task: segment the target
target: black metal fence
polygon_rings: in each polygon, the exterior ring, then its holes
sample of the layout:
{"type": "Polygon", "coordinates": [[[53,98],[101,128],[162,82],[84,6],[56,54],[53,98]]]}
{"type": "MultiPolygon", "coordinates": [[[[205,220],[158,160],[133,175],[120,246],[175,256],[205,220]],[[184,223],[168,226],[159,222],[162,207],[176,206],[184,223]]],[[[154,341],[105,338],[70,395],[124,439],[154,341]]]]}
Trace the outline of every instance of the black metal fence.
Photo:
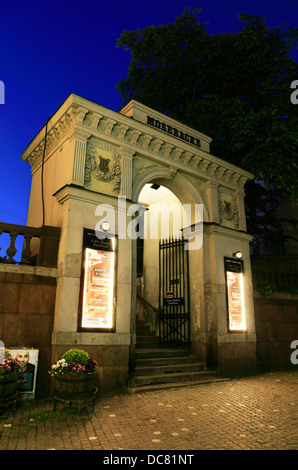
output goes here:
{"type": "Polygon", "coordinates": [[[278,292],[289,293],[297,295],[298,293],[298,255],[265,255],[255,256],[251,256],[251,263],[253,284],[254,290],[264,294],[274,292],[278,292]]]}

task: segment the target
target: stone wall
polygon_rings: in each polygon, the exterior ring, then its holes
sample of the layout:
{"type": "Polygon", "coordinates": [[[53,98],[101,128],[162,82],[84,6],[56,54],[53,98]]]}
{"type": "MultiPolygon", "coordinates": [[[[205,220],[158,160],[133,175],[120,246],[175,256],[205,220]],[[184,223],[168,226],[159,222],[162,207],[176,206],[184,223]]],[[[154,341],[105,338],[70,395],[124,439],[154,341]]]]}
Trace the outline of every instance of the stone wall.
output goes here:
{"type": "Polygon", "coordinates": [[[292,352],[291,345],[292,341],[298,340],[298,301],[297,297],[289,294],[271,294],[270,297],[263,298],[255,292],[254,297],[254,303],[257,339],[257,357],[259,369],[264,371],[271,370],[289,369],[296,366],[291,363],[290,358],[292,352]]]}
{"type": "MultiPolygon", "coordinates": [[[[87,351],[92,358],[97,361],[99,365],[98,370],[98,381],[96,385],[98,387],[100,394],[104,394],[120,388],[127,384],[129,369],[128,370],[129,360],[129,346],[125,345],[99,345],[82,344],[78,345],[66,345],[52,346],[52,363],[56,362],[68,350],[72,348],[78,348],[87,351]]],[[[53,390],[54,382],[52,381],[51,386],[51,390],[53,390]]]]}
{"type": "Polygon", "coordinates": [[[252,375],[257,372],[256,349],[256,342],[249,341],[249,337],[246,341],[232,342],[220,342],[218,345],[218,368],[222,377],[232,377],[252,375]]]}
{"type": "Polygon", "coordinates": [[[39,349],[39,359],[37,381],[37,394],[47,394],[49,390],[50,377],[48,372],[51,358],[51,337],[53,329],[54,313],[55,309],[56,279],[57,270],[54,268],[15,266],[9,266],[0,264],[0,338],[4,343],[6,347],[26,347],[39,349]]]}

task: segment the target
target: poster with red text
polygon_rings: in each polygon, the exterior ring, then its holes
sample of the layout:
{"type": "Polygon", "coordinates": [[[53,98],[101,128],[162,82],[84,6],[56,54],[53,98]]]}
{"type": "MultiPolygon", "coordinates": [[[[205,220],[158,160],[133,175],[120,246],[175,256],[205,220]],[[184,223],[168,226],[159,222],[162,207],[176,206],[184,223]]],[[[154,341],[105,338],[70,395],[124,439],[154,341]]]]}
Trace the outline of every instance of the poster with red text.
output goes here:
{"type": "Polygon", "coordinates": [[[246,330],[245,321],[243,298],[242,273],[232,272],[226,272],[227,277],[228,297],[229,325],[229,330],[246,330]]]}
{"type": "Polygon", "coordinates": [[[105,251],[86,248],[85,253],[85,272],[84,277],[83,304],[82,327],[91,328],[102,328],[104,329],[113,327],[113,313],[114,291],[114,257],[115,255],[113,251],[105,251]]]}

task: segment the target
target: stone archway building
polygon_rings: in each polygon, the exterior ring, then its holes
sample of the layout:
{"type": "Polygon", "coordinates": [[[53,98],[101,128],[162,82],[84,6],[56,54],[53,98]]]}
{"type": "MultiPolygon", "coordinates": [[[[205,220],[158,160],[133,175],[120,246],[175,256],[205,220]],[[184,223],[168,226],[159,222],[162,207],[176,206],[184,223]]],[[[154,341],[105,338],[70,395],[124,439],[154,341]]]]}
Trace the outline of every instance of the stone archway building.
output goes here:
{"type": "Polygon", "coordinates": [[[90,351],[100,364],[104,388],[126,382],[135,345],[136,271],[135,240],[119,237],[120,223],[129,223],[132,216],[125,209],[137,202],[142,189],[146,183],[161,184],[171,190],[183,204],[203,204],[203,247],[189,252],[190,270],[189,274],[191,314],[191,346],[193,353],[198,359],[220,371],[224,375],[256,371],[256,342],[249,246],[251,238],[247,233],[244,204],[244,185],[253,175],[210,154],[210,138],[158,112],[133,101],[118,113],[72,93],[48,121],[45,153],[45,126],[36,136],[22,154],[22,159],[32,166],[32,184],[28,212],[27,225],[38,227],[42,224],[61,227],[61,235],[58,257],[58,272],[54,326],[52,336],[52,361],[69,347],[81,347],[90,351]],[[113,329],[85,329],[80,327],[81,298],[84,230],[94,231],[99,221],[96,209],[100,205],[115,209],[115,234],[117,238],[115,290],[115,313],[113,329]],[[242,331],[231,331],[228,324],[225,258],[232,258],[236,251],[241,251],[243,263],[243,306],[245,310],[246,324],[242,331]],[[119,204],[119,197],[125,198],[125,207],[119,204]]]}

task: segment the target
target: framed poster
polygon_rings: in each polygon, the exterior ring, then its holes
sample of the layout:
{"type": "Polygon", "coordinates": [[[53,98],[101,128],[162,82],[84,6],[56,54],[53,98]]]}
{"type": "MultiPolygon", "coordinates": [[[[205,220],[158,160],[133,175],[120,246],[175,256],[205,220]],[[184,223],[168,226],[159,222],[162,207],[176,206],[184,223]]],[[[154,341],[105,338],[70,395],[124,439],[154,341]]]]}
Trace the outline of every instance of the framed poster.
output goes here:
{"type": "Polygon", "coordinates": [[[24,367],[24,371],[19,375],[18,382],[18,388],[17,386],[18,393],[21,399],[35,399],[36,384],[36,380],[38,367],[39,353],[38,349],[27,348],[23,348],[7,348],[13,357],[18,359],[22,363],[24,367]]]}
{"type": "Polygon", "coordinates": [[[243,277],[243,261],[238,259],[230,258],[224,258],[225,270],[227,297],[228,319],[228,327],[229,331],[245,331],[246,329],[245,309],[244,300],[243,277]]]}
{"type": "Polygon", "coordinates": [[[83,268],[81,280],[81,309],[79,330],[111,331],[115,331],[115,323],[116,261],[116,237],[98,239],[93,231],[85,231],[84,235],[83,250],[83,268]]]}

